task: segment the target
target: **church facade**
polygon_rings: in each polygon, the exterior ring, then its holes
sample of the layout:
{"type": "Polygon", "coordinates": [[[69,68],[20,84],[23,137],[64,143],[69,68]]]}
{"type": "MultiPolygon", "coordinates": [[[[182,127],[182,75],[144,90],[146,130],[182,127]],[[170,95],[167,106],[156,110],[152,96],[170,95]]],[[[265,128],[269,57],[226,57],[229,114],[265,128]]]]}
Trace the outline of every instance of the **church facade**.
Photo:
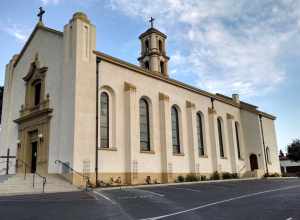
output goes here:
{"type": "MultiPolygon", "coordinates": [[[[139,37],[141,44],[140,66],[134,65],[110,56],[96,50],[96,29],[84,13],[75,13],[62,32],[48,28],[39,22],[19,54],[14,56],[6,67],[2,121],[0,137],[0,152],[3,156],[8,148],[18,158],[30,166],[30,171],[44,174],[68,172],[54,161],[58,160],[63,161],[79,173],[89,175],[92,181],[108,182],[116,179],[126,184],[140,184],[150,180],[154,182],[172,182],[180,175],[192,174],[210,176],[214,171],[236,173],[240,176],[262,176],[267,172],[271,173],[280,172],[274,123],[275,117],[259,110],[257,106],[240,101],[238,94],[230,97],[219,94],[213,94],[172,79],[168,76],[168,60],[166,45],[167,36],[152,26],[139,37]]],[[[73,175],[70,180],[79,185],[81,176],[73,175]]],[[[10,172],[24,172],[24,166],[18,166],[15,170],[12,166],[10,172]]]]}

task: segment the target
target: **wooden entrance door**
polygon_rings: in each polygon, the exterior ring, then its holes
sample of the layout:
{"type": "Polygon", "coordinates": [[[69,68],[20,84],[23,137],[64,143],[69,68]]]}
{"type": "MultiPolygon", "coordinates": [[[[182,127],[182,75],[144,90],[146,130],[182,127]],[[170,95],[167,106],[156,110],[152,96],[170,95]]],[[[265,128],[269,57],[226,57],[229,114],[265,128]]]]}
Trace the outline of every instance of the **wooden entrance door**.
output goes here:
{"type": "Polygon", "coordinates": [[[37,164],[37,150],[38,142],[32,142],[32,148],[31,163],[31,173],[35,173],[36,172],[37,164]]]}

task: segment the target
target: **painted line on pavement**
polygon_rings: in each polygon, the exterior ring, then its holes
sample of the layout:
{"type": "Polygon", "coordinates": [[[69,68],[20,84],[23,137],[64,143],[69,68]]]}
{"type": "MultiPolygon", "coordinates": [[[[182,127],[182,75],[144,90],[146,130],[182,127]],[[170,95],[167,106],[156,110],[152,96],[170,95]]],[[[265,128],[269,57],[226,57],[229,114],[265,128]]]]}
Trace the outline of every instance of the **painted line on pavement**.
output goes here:
{"type": "Polygon", "coordinates": [[[111,202],[113,204],[117,204],[115,202],[108,197],[99,192],[94,190],[93,193],[97,194],[98,195],[106,200],[111,202]]]}
{"type": "Polygon", "coordinates": [[[241,196],[235,197],[228,199],[210,203],[196,207],[189,209],[164,215],[154,217],[139,219],[142,220],[156,220],[165,218],[182,214],[209,207],[221,204],[228,202],[245,198],[253,197],[259,195],[274,192],[280,191],[297,188],[300,188],[300,185],[296,185],[298,186],[293,186],[281,188],[273,189],[259,192],[255,193],[246,194],[241,196]]]}
{"type": "Polygon", "coordinates": [[[198,192],[204,192],[201,190],[197,190],[188,188],[180,187],[172,187],[172,189],[184,190],[189,191],[196,192],[200,193],[198,192]]]}

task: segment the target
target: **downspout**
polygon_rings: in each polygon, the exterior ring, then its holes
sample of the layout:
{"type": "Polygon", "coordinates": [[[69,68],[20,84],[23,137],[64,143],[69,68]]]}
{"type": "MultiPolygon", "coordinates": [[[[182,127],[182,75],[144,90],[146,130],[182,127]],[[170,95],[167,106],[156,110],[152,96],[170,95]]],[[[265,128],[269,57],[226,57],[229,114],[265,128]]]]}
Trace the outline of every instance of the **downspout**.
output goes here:
{"type": "Polygon", "coordinates": [[[269,175],[268,168],[266,153],[265,143],[264,134],[262,122],[262,116],[263,115],[259,114],[260,124],[261,128],[262,138],[264,153],[265,162],[266,170],[266,174],[269,175]]]}
{"type": "Polygon", "coordinates": [[[99,136],[98,138],[99,132],[99,65],[101,61],[102,60],[98,57],[96,57],[96,129],[95,152],[95,176],[96,186],[98,186],[98,154],[99,136]]]}

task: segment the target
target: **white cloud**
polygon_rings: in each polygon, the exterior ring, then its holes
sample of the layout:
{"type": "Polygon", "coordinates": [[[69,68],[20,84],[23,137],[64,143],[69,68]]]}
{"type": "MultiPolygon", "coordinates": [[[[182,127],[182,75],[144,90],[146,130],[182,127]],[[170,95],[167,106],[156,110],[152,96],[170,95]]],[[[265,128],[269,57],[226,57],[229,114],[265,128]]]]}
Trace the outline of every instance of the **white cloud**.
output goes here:
{"type": "Polygon", "coordinates": [[[30,33],[30,29],[20,25],[14,24],[0,24],[0,30],[10,35],[16,39],[18,41],[22,43],[24,43],[27,39],[30,33]]]}
{"type": "Polygon", "coordinates": [[[54,4],[55,5],[59,4],[61,0],[41,0],[42,4],[45,5],[54,4]]]}
{"type": "Polygon", "coordinates": [[[176,48],[174,54],[169,54],[171,58],[170,66],[172,71],[172,75],[176,77],[180,74],[192,74],[199,80],[194,84],[200,87],[215,92],[231,93],[238,92],[245,96],[262,95],[271,91],[283,82],[287,74],[280,66],[280,59],[282,47],[291,39],[299,35],[300,17],[300,2],[296,0],[250,0],[218,0],[214,1],[204,0],[110,0],[110,4],[113,9],[121,11],[128,16],[147,19],[151,16],[156,17],[156,26],[166,31],[172,44],[172,48],[176,48]]]}

